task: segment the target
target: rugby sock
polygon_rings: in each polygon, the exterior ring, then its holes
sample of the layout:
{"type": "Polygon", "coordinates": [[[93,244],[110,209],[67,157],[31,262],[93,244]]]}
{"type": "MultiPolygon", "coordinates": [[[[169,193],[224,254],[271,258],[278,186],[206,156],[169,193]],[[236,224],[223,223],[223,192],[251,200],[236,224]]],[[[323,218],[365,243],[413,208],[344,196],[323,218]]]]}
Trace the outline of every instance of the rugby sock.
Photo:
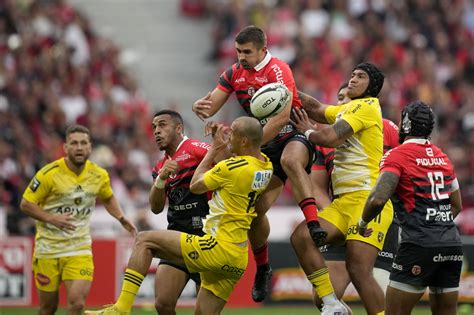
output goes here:
{"type": "Polygon", "coordinates": [[[315,198],[310,197],[310,198],[303,199],[299,204],[299,206],[301,209],[305,217],[306,223],[313,221],[318,221],[317,210],[315,199],[315,198]]]}
{"type": "Polygon", "coordinates": [[[335,297],[334,290],[329,276],[328,267],[323,268],[318,270],[307,276],[308,279],[312,284],[315,288],[317,295],[324,301],[322,302],[327,304],[334,300],[337,300],[336,295],[335,297]]]}
{"type": "Polygon", "coordinates": [[[384,311],[383,311],[376,313],[376,315],[384,315],[385,314],[384,311]]]}
{"type": "Polygon", "coordinates": [[[257,266],[260,266],[268,264],[268,242],[265,242],[265,244],[259,248],[254,250],[253,251],[254,259],[256,263],[257,266]]]}
{"type": "Polygon", "coordinates": [[[118,309],[122,311],[127,312],[131,310],[135,297],[145,276],[131,269],[127,268],[125,272],[124,277],[122,289],[119,298],[115,304],[118,309]]]}

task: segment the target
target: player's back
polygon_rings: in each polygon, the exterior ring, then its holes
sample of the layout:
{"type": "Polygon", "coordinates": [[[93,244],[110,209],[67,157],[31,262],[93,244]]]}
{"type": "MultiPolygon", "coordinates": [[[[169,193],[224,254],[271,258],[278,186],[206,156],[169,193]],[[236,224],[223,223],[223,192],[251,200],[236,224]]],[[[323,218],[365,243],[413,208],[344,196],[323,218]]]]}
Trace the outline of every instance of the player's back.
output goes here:
{"type": "Polygon", "coordinates": [[[453,190],[453,183],[455,176],[452,164],[447,155],[426,139],[412,139],[406,141],[398,147],[388,152],[381,164],[382,170],[394,172],[400,176],[399,183],[394,197],[398,199],[403,208],[396,212],[402,231],[402,242],[408,242],[427,247],[448,246],[458,246],[460,242],[459,234],[453,220],[450,201],[449,197],[453,190]]]}
{"type": "Polygon", "coordinates": [[[273,169],[272,164],[265,155],[265,161],[249,156],[240,156],[219,162],[210,172],[206,173],[205,178],[206,185],[210,188],[215,188],[212,199],[209,202],[210,211],[204,222],[204,231],[220,239],[236,243],[246,242],[247,238],[247,232],[253,219],[257,215],[255,211],[255,204],[268,185],[273,173],[273,169]]]}

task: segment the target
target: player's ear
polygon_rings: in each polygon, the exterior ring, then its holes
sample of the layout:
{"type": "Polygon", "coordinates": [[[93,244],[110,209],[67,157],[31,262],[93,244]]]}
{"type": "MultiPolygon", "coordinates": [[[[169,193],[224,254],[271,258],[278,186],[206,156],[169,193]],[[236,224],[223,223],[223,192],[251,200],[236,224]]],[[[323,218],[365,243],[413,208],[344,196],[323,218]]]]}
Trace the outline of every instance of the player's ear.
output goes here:
{"type": "Polygon", "coordinates": [[[184,128],[183,124],[179,123],[178,122],[176,129],[177,133],[179,134],[183,134],[184,132],[184,128]]]}

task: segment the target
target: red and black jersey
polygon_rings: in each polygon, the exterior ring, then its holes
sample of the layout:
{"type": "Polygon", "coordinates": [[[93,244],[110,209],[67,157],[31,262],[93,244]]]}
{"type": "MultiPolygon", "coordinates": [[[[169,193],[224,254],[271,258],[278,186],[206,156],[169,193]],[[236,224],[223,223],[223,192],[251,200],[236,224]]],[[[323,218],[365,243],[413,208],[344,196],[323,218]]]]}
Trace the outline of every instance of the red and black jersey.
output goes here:
{"type": "Polygon", "coordinates": [[[334,148],[330,148],[322,147],[316,144],[315,149],[315,160],[312,167],[312,170],[326,170],[327,174],[330,176],[332,172],[334,165],[333,161],[335,152],[334,153],[334,148]]]}
{"type": "MultiPolygon", "coordinates": [[[[268,84],[277,82],[285,85],[293,95],[293,102],[291,106],[301,108],[301,101],[298,97],[296,86],[292,72],[288,64],[272,56],[268,51],[262,62],[252,69],[245,69],[240,63],[236,63],[226,69],[220,76],[217,88],[228,94],[235,92],[238,101],[242,108],[249,116],[253,116],[250,110],[250,101],[253,95],[263,86],[268,84]]],[[[289,133],[296,132],[293,126],[289,124],[284,127],[280,133],[275,139],[281,140],[288,137],[289,133]]],[[[261,120],[261,124],[265,124],[267,120],[261,120]]]]}
{"type": "Polygon", "coordinates": [[[412,243],[426,247],[459,246],[461,243],[458,231],[453,221],[449,196],[453,191],[457,190],[457,185],[452,185],[457,181],[452,164],[447,155],[426,139],[411,139],[406,141],[401,145],[390,151],[384,156],[380,164],[381,172],[391,172],[399,176],[399,182],[394,197],[402,207],[395,207],[396,214],[402,229],[402,243],[412,243]]]}
{"type": "Polygon", "coordinates": [[[384,146],[383,150],[384,154],[388,151],[398,146],[399,144],[399,129],[397,125],[393,122],[390,120],[383,118],[383,142],[384,146]]]}
{"type": "Polygon", "coordinates": [[[179,166],[179,170],[177,174],[170,176],[165,183],[165,191],[169,204],[167,216],[168,222],[168,229],[180,231],[198,235],[203,234],[202,229],[203,226],[202,221],[209,212],[208,201],[212,195],[210,192],[198,195],[191,192],[189,188],[192,177],[197,167],[204,157],[209,149],[211,145],[197,140],[185,138],[180,144],[172,157],[170,157],[166,154],[154,167],[152,173],[154,181],[166,160],[170,158],[178,162],[179,166]]]}

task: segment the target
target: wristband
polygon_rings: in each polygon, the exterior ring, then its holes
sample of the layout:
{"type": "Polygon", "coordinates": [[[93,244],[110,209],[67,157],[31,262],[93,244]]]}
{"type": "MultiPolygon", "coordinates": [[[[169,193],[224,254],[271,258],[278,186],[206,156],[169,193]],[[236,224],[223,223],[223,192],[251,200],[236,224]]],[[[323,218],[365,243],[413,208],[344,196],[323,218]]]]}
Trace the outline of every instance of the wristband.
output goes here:
{"type": "Polygon", "coordinates": [[[309,138],[312,133],[316,131],[312,129],[309,129],[304,132],[304,136],[306,137],[309,142],[310,139],[309,138]]]}
{"type": "Polygon", "coordinates": [[[366,228],[368,226],[368,222],[365,221],[361,218],[363,217],[361,217],[358,222],[359,227],[364,228],[366,228]]]}
{"type": "Polygon", "coordinates": [[[155,188],[159,189],[163,189],[165,186],[165,180],[161,179],[158,175],[154,183],[155,188]]]}

